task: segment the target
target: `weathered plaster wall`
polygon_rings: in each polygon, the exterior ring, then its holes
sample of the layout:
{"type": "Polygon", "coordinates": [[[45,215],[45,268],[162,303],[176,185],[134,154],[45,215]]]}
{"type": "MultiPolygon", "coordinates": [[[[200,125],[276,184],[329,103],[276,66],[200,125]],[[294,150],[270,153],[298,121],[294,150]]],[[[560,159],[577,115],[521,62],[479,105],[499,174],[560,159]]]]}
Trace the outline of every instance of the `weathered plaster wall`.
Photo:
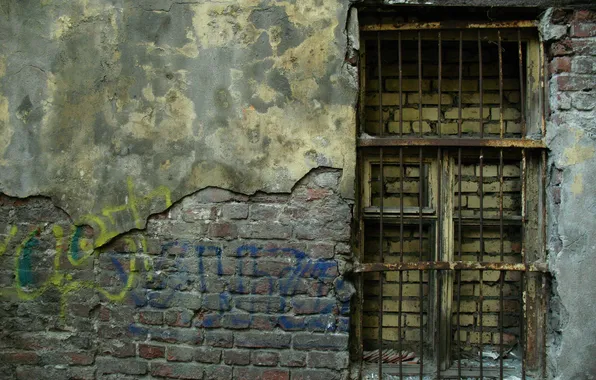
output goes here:
{"type": "Polygon", "coordinates": [[[353,198],[356,79],[354,68],[344,62],[347,46],[346,28],[349,1],[300,0],[278,1],[266,0],[177,2],[168,0],[153,1],[49,0],[32,1],[2,0],[0,8],[0,192],[13,196],[45,195],[66,211],[77,224],[90,224],[95,230],[97,247],[124,230],[144,227],[148,214],[162,211],[185,195],[212,185],[250,195],[258,190],[269,192],[289,192],[294,184],[314,167],[345,168],[341,181],[341,194],[353,198]]]}
{"type": "Polygon", "coordinates": [[[558,11],[546,13],[542,26],[550,57],[550,99],[551,111],[547,126],[547,142],[550,150],[549,223],[549,263],[553,276],[553,294],[549,316],[551,331],[547,357],[550,373],[555,379],[594,379],[596,368],[593,358],[596,353],[596,296],[596,195],[596,67],[596,11],[587,11],[571,12],[558,11]]]}

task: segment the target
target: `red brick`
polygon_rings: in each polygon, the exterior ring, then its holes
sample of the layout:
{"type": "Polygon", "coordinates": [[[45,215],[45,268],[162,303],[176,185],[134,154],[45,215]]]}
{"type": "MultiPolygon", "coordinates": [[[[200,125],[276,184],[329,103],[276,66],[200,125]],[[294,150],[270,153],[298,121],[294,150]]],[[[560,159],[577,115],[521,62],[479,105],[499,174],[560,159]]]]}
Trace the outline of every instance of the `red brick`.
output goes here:
{"type": "Polygon", "coordinates": [[[563,40],[556,42],[551,45],[551,54],[555,56],[559,56],[568,55],[572,53],[573,53],[574,48],[573,50],[572,41],[568,39],[567,40],[563,40]]]}
{"type": "Polygon", "coordinates": [[[306,201],[311,201],[320,199],[324,198],[329,195],[331,191],[327,189],[318,189],[310,188],[308,189],[307,190],[307,196],[306,201]]]}
{"type": "Polygon", "coordinates": [[[0,362],[8,364],[36,364],[39,359],[38,355],[34,352],[11,352],[7,353],[0,353],[0,362]]]}
{"type": "Polygon", "coordinates": [[[570,57],[556,57],[551,61],[550,66],[550,72],[553,73],[570,72],[571,70],[571,61],[570,57]]]}
{"type": "Polygon", "coordinates": [[[151,376],[162,377],[180,379],[203,379],[203,366],[195,364],[187,363],[163,363],[151,362],[151,376]]]}
{"type": "Polygon", "coordinates": [[[588,89],[592,89],[596,88],[596,83],[592,76],[587,76],[567,75],[565,76],[561,75],[557,77],[557,86],[560,91],[580,91],[588,89]]]}
{"type": "Polygon", "coordinates": [[[234,368],[234,379],[237,380],[289,380],[289,371],[280,369],[269,369],[253,368],[247,367],[249,368],[234,368]]]}
{"type": "Polygon", "coordinates": [[[85,353],[78,353],[74,352],[76,353],[68,353],[67,355],[69,358],[69,363],[72,365],[89,365],[93,363],[94,361],[94,356],[93,354],[85,353]]]}
{"type": "Polygon", "coordinates": [[[139,356],[146,359],[164,358],[165,356],[165,348],[166,347],[143,344],[139,344],[139,356]]]}
{"type": "Polygon", "coordinates": [[[139,319],[140,323],[151,325],[159,325],[163,324],[163,312],[153,311],[144,311],[146,312],[141,312],[139,315],[139,319]]]}
{"type": "Polygon", "coordinates": [[[596,22],[596,12],[588,10],[576,10],[573,15],[573,19],[576,21],[581,21],[596,22]]]}
{"type": "Polygon", "coordinates": [[[571,24],[570,33],[571,37],[577,37],[581,38],[588,37],[592,37],[596,36],[596,23],[590,22],[575,21],[571,24]]]}

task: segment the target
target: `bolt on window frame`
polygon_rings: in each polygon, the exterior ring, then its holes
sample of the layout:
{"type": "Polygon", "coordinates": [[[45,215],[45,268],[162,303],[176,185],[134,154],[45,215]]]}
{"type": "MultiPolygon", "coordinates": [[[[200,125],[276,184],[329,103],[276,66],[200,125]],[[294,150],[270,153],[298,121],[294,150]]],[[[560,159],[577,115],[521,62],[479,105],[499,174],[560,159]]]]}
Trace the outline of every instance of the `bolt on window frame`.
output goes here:
{"type": "MultiPolygon", "coordinates": [[[[398,271],[400,278],[400,311],[401,307],[401,274],[407,270],[427,271],[432,279],[427,332],[432,332],[430,337],[424,337],[421,321],[420,347],[424,351],[422,339],[426,338],[437,348],[431,355],[434,368],[425,370],[423,359],[414,373],[399,361],[399,371],[391,374],[443,377],[455,372],[451,357],[453,303],[455,287],[463,271],[472,270],[478,271],[497,270],[504,274],[512,271],[521,273],[521,305],[520,342],[522,346],[522,378],[526,378],[526,372],[545,375],[545,366],[547,281],[546,250],[546,213],[544,192],[546,179],[545,123],[546,101],[544,47],[538,39],[535,22],[530,21],[486,23],[440,23],[369,24],[361,26],[361,41],[372,40],[377,43],[379,118],[379,133],[376,137],[364,133],[367,61],[366,43],[360,43],[360,110],[358,138],[359,194],[357,203],[358,233],[356,273],[398,271]],[[399,135],[388,136],[384,133],[382,96],[381,41],[392,40],[399,51],[399,113],[403,108],[401,48],[404,37],[411,38],[413,33],[418,44],[418,98],[422,98],[422,75],[420,44],[423,39],[437,42],[440,58],[443,41],[448,38],[459,42],[460,65],[459,82],[459,128],[457,137],[448,138],[441,135],[439,110],[438,137],[424,137],[420,128],[419,135],[403,133],[401,116],[399,135]],[[504,222],[502,197],[504,152],[507,148],[515,150],[520,156],[522,176],[521,207],[522,244],[521,263],[508,263],[502,262],[461,261],[461,247],[457,261],[454,233],[458,222],[461,231],[462,217],[453,206],[456,197],[453,191],[456,169],[461,170],[463,152],[480,150],[480,183],[482,179],[483,152],[489,152],[498,159],[501,197],[499,225],[502,239],[504,222]],[[484,107],[483,101],[481,43],[486,36],[493,36],[500,49],[505,36],[518,45],[522,130],[519,137],[506,138],[504,134],[503,105],[503,63],[499,54],[500,106],[500,132],[498,137],[486,137],[482,120],[479,136],[467,137],[462,135],[461,102],[461,58],[463,41],[477,39],[480,58],[480,109],[484,107]],[[383,245],[383,227],[389,221],[398,222],[403,237],[404,219],[418,218],[421,227],[423,218],[434,218],[436,224],[434,258],[428,261],[384,263],[382,247],[379,253],[381,262],[367,263],[364,256],[365,224],[366,218],[377,218],[379,226],[379,246],[383,245]],[[421,212],[409,212],[403,205],[403,187],[404,165],[413,163],[428,165],[430,174],[428,187],[433,194],[429,206],[421,212]],[[399,164],[401,175],[400,207],[388,210],[384,208],[383,164],[399,164]],[[372,207],[371,181],[372,164],[380,166],[380,207],[372,207]],[[436,153],[436,157],[428,158],[428,151],[436,153]]],[[[361,275],[358,285],[359,302],[355,309],[356,323],[357,356],[363,357],[363,283],[361,275]]],[[[379,357],[377,371],[380,379],[387,368],[382,359],[383,275],[379,279],[379,321],[378,325],[379,357]]],[[[438,65],[438,109],[441,110],[441,61],[438,65]]],[[[457,377],[476,375],[462,370],[461,357],[457,360],[457,377]]],[[[481,199],[479,222],[481,232],[484,224],[481,199]]],[[[401,348],[402,316],[399,312],[399,343],[401,348]]],[[[478,376],[484,376],[481,349],[478,376]]],[[[498,379],[504,377],[503,362],[501,358],[498,379]]],[[[501,279],[501,325],[502,320],[502,299],[503,275],[501,279]]],[[[422,126],[422,100],[418,106],[422,126]]],[[[422,205],[422,184],[419,199],[422,205]]],[[[503,338],[501,326],[501,355],[503,338]]],[[[482,317],[482,299],[479,312],[482,317]]]]}

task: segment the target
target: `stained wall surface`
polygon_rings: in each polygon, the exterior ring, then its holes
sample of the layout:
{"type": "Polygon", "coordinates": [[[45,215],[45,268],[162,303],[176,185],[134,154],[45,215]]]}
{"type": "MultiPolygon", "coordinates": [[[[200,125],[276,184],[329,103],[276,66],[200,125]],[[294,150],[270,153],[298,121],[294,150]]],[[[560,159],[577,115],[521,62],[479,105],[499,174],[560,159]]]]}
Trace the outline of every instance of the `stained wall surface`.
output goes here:
{"type": "MultiPolygon", "coordinates": [[[[420,5],[419,1],[265,0],[176,2],[168,0],[50,0],[28,1],[4,0],[0,2],[0,348],[0,371],[7,378],[246,378],[339,379],[348,376],[352,287],[350,232],[354,194],[358,32],[351,4],[420,5]]],[[[596,371],[592,359],[596,350],[594,255],[596,225],[595,150],[596,16],[592,10],[550,11],[542,17],[541,31],[549,58],[549,111],[547,118],[549,157],[548,212],[548,252],[552,278],[547,357],[550,379],[590,379],[596,371]]],[[[449,0],[425,5],[470,6],[590,6],[581,1],[483,1],[449,0]]]]}

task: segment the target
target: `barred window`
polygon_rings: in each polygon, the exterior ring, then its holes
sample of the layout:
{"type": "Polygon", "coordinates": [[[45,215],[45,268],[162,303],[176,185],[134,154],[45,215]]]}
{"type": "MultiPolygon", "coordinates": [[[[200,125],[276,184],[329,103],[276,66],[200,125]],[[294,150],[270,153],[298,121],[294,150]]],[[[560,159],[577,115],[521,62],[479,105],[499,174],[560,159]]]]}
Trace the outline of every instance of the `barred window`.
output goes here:
{"type": "Polygon", "coordinates": [[[431,378],[503,378],[510,375],[540,374],[544,369],[546,282],[544,182],[546,166],[544,110],[544,54],[533,21],[513,21],[489,23],[394,22],[362,23],[361,28],[361,86],[358,146],[360,194],[358,212],[359,289],[360,301],[357,310],[358,349],[365,371],[385,374],[431,378]]]}

